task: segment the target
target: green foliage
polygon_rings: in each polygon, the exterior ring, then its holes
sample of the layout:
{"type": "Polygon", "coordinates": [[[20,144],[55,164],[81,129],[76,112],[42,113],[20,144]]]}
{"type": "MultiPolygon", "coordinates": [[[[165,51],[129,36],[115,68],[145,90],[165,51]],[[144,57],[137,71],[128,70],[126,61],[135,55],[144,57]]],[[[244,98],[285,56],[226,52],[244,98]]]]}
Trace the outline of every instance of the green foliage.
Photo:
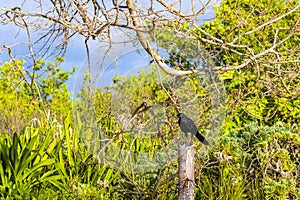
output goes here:
{"type": "Polygon", "coordinates": [[[224,128],[226,131],[232,128],[240,127],[255,120],[259,124],[263,124],[272,126],[278,123],[283,123],[293,125],[299,124],[300,120],[300,109],[299,105],[300,101],[300,96],[297,94],[292,97],[282,96],[278,96],[271,94],[262,87],[261,81],[257,79],[258,74],[255,72],[244,71],[242,72],[227,72],[222,75],[228,96],[228,109],[229,113],[228,118],[228,122],[224,128]]]}
{"type": "Polygon", "coordinates": [[[27,199],[34,190],[44,183],[51,184],[57,187],[63,186],[59,180],[65,177],[58,175],[54,175],[56,170],[49,167],[55,163],[55,159],[48,155],[49,152],[48,147],[52,141],[53,138],[51,134],[44,136],[38,133],[40,132],[29,127],[28,127],[23,135],[14,134],[12,139],[8,136],[1,138],[0,143],[1,147],[0,154],[1,161],[0,170],[1,175],[0,188],[1,197],[5,197],[7,198],[12,197],[20,199],[27,199]]]}
{"type": "MultiPolygon", "coordinates": [[[[299,69],[299,62],[288,62],[299,58],[299,35],[293,28],[299,19],[299,10],[289,14],[282,18],[278,18],[299,5],[299,0],[287,1],[276,1],[268,0],[264,1],[250,0],[237,1],[231,0],[226,0],[221,3],[220,8],[216,8],[216,19],[211,23],[205,23],[202,27],[205,31],[213,36],[229,43],[235,41],[237,45],[228,49],[212,45],[203,46],[213,55],[217,55],[219,61],[214,64],[224,67],[229,66],[235,66],[244,62],[272,47],[276,42],[281,41],[271,52],[259,57],[259,61],[251,62],[242,69],[220,73],[225,85],[228,97],[227,102],[229,114],[225,129],[227,132],[232,128],[236,128],[255,120],[259,124],[274,125],[278,122],[289,124],[299,124],[299,103],[300,99],[299,86],[300,81],[298,73],[299,69]],[[265,24],[273,19],[275,23],[265,24]],[[290,34],[295,31],[296,34],[290,37],[290,34]],[[277,59],[280,54],[280,60],[277,59]]],[[[210,39],[208,36],[204,35],[195,28],[195,33],[204,38],[210,39]]]]}
{"type": "MultiPolygon", "coordinates": [[[[93,136],[100,132],[121,150],[130,151],[135,154],[136,164],[142,164],[142,154],[156,151],[172,140],[177,124],[174,105],[169,96],[177,92],[184,98],[189,99],[188,88],[197,96],[197,106],[205,110],[210,106],[207,88],[200,84],[201,75],[192,76],[176,83],[179,88],[174,88],[174,84],[168,77],[164,77],[162,86],[158,74],[153,71],[141,72],[138,76],[118,77],[114,85],[102,90],[95,91],[91,88],[81,91],[81,98],[73,102],[81,109],[71,114],[69,110],[62,110],[63,121],[57,120],[52,117],[37,119],[34,126],[25,125],[18,134],[16,133],[11,137],[4,135],[0,137],[1,176],[0,181],[1,197],[15,199],[77,199],[137,199],[142,198],[173,199],[177,197],[177,178],[168,179],[177,172],[176,161],[171,162],[164,166],[146,173],[137,171],[129,162],[122,162],[120,166],[115,166],[98,159],[95,154],[100,146],[94,145],[95,150],[84,141],[82,136],[93,136]],[[158,104],[164,106],[160,109],[167,109],[168,124],[161,127],[162,134],[136,136],[133,129],[130,133],[122,133],[123,128],[119,122],[116,113],[124,106],[123,102],[111,104],[120,98],[125,102],[131,114],[144,100],[151,105],[158,104]],[[95,115],[96,123],[89,121],[88,116],[80,117],[82,113],[91,113],[92,109],[91,105],[96,106],[95,115]]],[[[299,152],[300,138],[294,127],[283,127],[279,124],[273,127],[259,126],[253,122],[243,128],[228,130],[221,137],[218,144],[211,149],[206,157],[197,157],[196,164],[196,199],[294,199],[299,198],[299,184],[297,172],[299,163],[299,152]]],[[[150,119],[150,113],[139,113],[136,123],[141,124],[150,119]]],[[[111,159],[116,159],[116,155],[123,161],[122,155],[117,155],[113,148],[111,152],[111,159]]],[[[205,112],[200,116],[199,121],[211,117],[205,112]]],[[[38,105],[37,109],[43,114],[44,107],[38,105]]],[[[201,144],[197,143],[196,148],[200,151],[201,144]]]]}
{"type": "Polygon", "coordinates": [[[152,146],[156,146],[158,149],[164,146],[162,138],[168,139],[172,139],[174,132],[174,127],[177,123],[176,114],[178,109],[185,113],[186,107],[192,108],[195,107],[195,110],[189,111],[191,116],[194,114],[199,122],[205,122],[210,117],[211,113],[205,111],[211,110],[211,97],[208,85],[205,85],[205,76],[200,74],[175,80],[162,72],[158,72],[154,68],[147,71],[141,71],[138,76],[119,77],[115,84],[104,89],[100,89],[96,92],[95,99],[95,114],[97,119],[98,125],[97,125],[106,137],[112,138],[117,137],[120,138],[120,142],[125,145],[123,149],[129,148],[133,142],[139,140],[134,136],[137,132],[140,136],[140,131],[156,133],[156,134],[143,135],[140,143],[144,143],[141,146],[137,145],[136,150],[143,152],[153,151],[152,146]],[[149,106],[153,106],[152,111],[146,110],[143,112],[138,112],[137,115],[130,124],[134,124],[133,128],[128,126],[130,118],[144,102],[149,106]],[[128,118],[128,122],[122,122],[119,116],[124,116],[128,118]],[[170,121],[170,125],[161,122],[166,120],[170,121]],[[122,139],[126,140],[126,138],[131,141],[122,141],[122,139]],[[163,135],[159,134],[163,131],[163,135]]]}
{"type": "MultiPolygon", "coordinates": [[[[9,63],[5,62],[0,68],[0,128],[1,132],[5,132],[11,134],[15,131],[20,131],[23,127],[25,123],[27,123],[39,113],[35,113],[36,106],[35,102],[30,103],[31,97],[27,95],[28,88],[25,82],[26,81],[22,81],[22,74],[15,70],[11,70],[15,68],[13,68],[13,63],[9,63]]],[[[23,71],[23,61],[19,61],[15,64],[23,71]]]]}
{"type": "MultiPolygon", "coordinates": [[[[146,173],[142,171],[136,173],[136,166],[144,166],[143,154],[146,153],[156,161],[154,152],[161,149],[172,141],[178,128],[176,116],[176,106],[193,116],[199,116],[195,123],[200,124],[213,116],[209,110],[214,107],[205,75],[197,74],[175,80],[162,74],[154,68],[128,77],[117,76],[113,79],[114,85],[103,89],[95,90],[89,85],[90,77],[86,74],[85,85],[78,98],[71,101],[69,92],[65,83],[74,72],[63,72],[59,65],[65,60],[59,56],[52,63],[40,59],[36,62],[31,73],[26,73],[25,61],[5,62],[0,69],[0,197],[9,199],[177,199],[177,179],[173,176],[177,171],[177,161],[171,161],[161,167],[146,173]],[[137,112],[136,117],[130,118],[135,111],[143,102],[161,107],[154,113],[161,123],[158,132],[155,119],[149,111],[137,112]],[[98,152],[102,146],[101,139],[109,139],[112,145],[107,150],[108,160],[103,160],[98,152]],[[110,160],[121,162],[111,166],[110,160]],[[128,158],[125,162],[126,155],[135,155],[128,158]],[[78,109],[72,112],[72,105],[78,109]],[[121,154],[122,150],[129,154],[121,154]],[[151,134],[140,134],[146,132],[151,134]]],[[[260,58],[260,63],[251,63],[238,71],[228,71],[220,74],[227,90],[228,114],[222,133],[217,143],[206,155],[196,157],[196,199],[300,199],[299,164],[300,137],[298,124],[300,119],[299,78],[297,74],[287,73],[280,76],[273,66],[265,66],[263,61],[276,60],[275,54],[267,54],[260,58]]],[[[239,45],[251,47],[254,55],[273,45],[275,33],[279,41],[288,36],[290,29],[299,18],[299,12],[288,15],[252,33],[246,33],[286,12],[300,2],[294,1],[224,0],[216,12],[217,16],[213,22],[204,24],[202,28],[213,36],[230,42],[239,35],[239,45]]],[[[199,53],[198,48],[185,52],[178,49],[193,49],[195,41],[175,38],[170,28],[157,34],[156,38],[161,42],[161,46],[169,50],[169,56],[164,62],[177,69],[188,70],[193,68],[199,53]]],[[[209,54],[201,52],[201,56],[208,59],[211,64],[235,66],[249,58],[247,48],[237,47],[233,49],[246,54],[242,56],[235,52],[211,45],[206,45],[209,54]],[[207,55],[218,55],[217,59],[213,60],[207,55]]],[[[283,61],[298,58],[299,46],[299,33],[274,49],[285,57],[283,61]],[[295,53],[289,54],[292,49],[295,53]]],[[[282,63],[279,68],[284,72],[299,70],[299,63],[282,63]]],[[[189,25],[172,22],[180,30],[190,29],[189,25]]],[[[206,38],[199,30],[193,29],[193,34],[206,38]]],[[[194,143],[197,151],[202,152],[200,143],[194,143]]],[[[206,130],[204,135],[210,135],[211,131],[206,130]]]]}
{"type": "Polygon", "coordinates": [[[285,127],[275,126],[271,127],[263,126],[258,126],[254,122],[238,130],[232,130],[228,133],[222,136],[218,145],[213,148],[207,158],[199,160],[200,168],[196,182],[199,189],[197,193],[199,198],[220,199],[298,199],[300,194],[299,191],[300,186],[299,181],[298,168],[300,160],[299,154],[300,144],[300,137],[299,133],[293,133],[291,127],[285,127]]]}
{"type": "Polygon", "coordinates": [[[289,124],[299,124],[299,108],[300,92],[299,88],[300,80],[299,71],[300,67],[299,62],[299,40],[300,36],[298,31],[299,9],[293,12],[289,13],[288,12],[300,5],[298,0],[286,1],[279,1],[267,0],[263,1],[251,0],[244,0],[240,1],[232,0],[223,0],[219,8],[215,6],[216,14],[216,18],[211,22],[207,22],[199,28],[192,27],[188,24],[179,23],[178,21],[164,23],[169,28],[156,31],[155,37],[160,47],[167,49],[169,56],[165,62],[176,69],[186,70],[190,70],[198,66],[206,67],[206,65],[217,66],[226,69],[226,67],[232,67],[247,63],[244,67],[237,70],[229,71],[223,70],[218,74],[224,82],[226,88],[228,109],[227,122],[223,130],[228,131],[233,128],[237,128],[252,121],[256,121],[259,124],[274,125],[278,122],[289,124]],[[172,32],[173,26],[178,31],[186,33],[191,33],[189,39],[176,37],[172,32]],[[224,41],[224,45],[215,45],[217,39],[224,41]],[[205,63],[194,61],[200,57],[207,62],[205,63]],[[201,50],[205,49],[206,53],[201,50]]]}
{"type": "MultiPolygon", "coordinates": [[[[117,182],[121,188],[124,188],[123,195],[131,199],[148,198],[173,199],[176,198],[176,184],[175,180],[171,180],[166,184],[158,185],[170,176],[176,173],[175,160],[169,164],[164,164],[168,158],[162,158],[157,155],[157,152],[166,153],[163,148],[174,140],[178,130],[176,114],[176,106],[186,112],[186,109],[195,107],[195,110],[188,110],[189,114],[197,116],[200,123],[209,119],[211,112],[204,112],[210,109],[211,105],[210,97],[208,93],[209,87],[205,83],[205,76],[199,74],[181,79],[175,79],[154,68],[139,72],[138,75],[131,75],[128,77],[119,76],[114,78],[114,85],[101,89],[95,91],[86,84],[80,93],[80,97],[82,101],[75,103],[78,110],[76,114],[76,128],[82,137],[91,152],[99,152],[99,148],[105,155],[99,155],[100,160],[106,160],[108,166],[113,167],[121,171],[121,179],[117,182]],[[153,108],[142,111],[136,109],[145,102],[153,108]],[[179,107],[184,104],[187,107],[179,107]],[[157,165],[161,165],[158,169],[157,165]]],[[[85,81],[88,82],[88,74],[85,81]]]]}
{"type": "Polygon", "coordinates": [[[63,127],[56,122],[48,127],[44,126],[39,128],[27,127],[22,134],[14,133],[13,138],[7,137],[0,137],[0,156],[1,160],[0,171],[1,176],[0,183],[0,193],[2,198],[24,199],[47,199],[55,194],[56,198],[61,199],[61,198],[76,199],[104,198],[108,199],[118,196],[113,194],[115,190],[107,186],[114,183],[120,173],[113,173],[114,170],[99,164],[97,160],[84,146],[80,145],[80,140],[76,131],[71,126],[73,123],[72,118],[68,117],[64,120],[63,127]],[[54,191],[62,191],[59,193],[54,191]]]}
{"type": "MultiPolygon", "coordinates": [[[[15,132],[20,132],[24,126],[29,124],[36,125],[35,123],[38,119],[44,123],[46,121],[52,118],[62,121],[64,115],[70,112],[72,107],[70,99],[70,93],[67,88],[66,82],[75,69],[71,72],[62,72],[62,69],[58,66],[63,59],[58,57],[54,63],[50,62],[47,63],[40,59],[37,61],[33,84],[29,82],[24,65],[25,61],[18,61],[9,63],[5,62],[0,68],[0,131],[3,133],[7,133],[11,135],[15,132]],[[32,93],[31,87],[34,88],[34,93],[32,93]],[[43,73],[47,73],[47,75],[42,75],[43,73]]],[[[28,76],[33,77],[33,72],[28,76]]]]}

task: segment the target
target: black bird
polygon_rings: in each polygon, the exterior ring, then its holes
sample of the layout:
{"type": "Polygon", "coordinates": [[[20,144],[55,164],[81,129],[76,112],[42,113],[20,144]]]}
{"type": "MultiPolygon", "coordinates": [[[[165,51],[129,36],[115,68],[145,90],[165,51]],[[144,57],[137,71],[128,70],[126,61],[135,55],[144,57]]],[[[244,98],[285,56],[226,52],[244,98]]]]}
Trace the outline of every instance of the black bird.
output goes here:
{"type": "Polygon", "coordinates": [[[205,145],[209,145],[208,141],[200,134],[197,128],[197,127],[193,121],[193,120],[186,116],[182,113],[178,113],[177,116],[179,118],[178,122],[181,130],[183,132],[187,135],[188,132],[191,133],[197,137],[199,141],[203,143],[205,145]]]}

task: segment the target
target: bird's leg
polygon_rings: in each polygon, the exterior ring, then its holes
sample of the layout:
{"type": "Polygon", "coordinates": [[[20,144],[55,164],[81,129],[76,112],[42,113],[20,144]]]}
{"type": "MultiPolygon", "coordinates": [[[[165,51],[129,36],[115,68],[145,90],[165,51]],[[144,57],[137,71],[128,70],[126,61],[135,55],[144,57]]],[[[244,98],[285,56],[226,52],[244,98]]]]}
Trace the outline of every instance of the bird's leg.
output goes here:
{"type": "Polygon", "coordinates": [[[185,133],[184,145],[185,144],[189,143],[188,142],[188,137],[189,139],[188,134],[189,133],[185,133]]]}

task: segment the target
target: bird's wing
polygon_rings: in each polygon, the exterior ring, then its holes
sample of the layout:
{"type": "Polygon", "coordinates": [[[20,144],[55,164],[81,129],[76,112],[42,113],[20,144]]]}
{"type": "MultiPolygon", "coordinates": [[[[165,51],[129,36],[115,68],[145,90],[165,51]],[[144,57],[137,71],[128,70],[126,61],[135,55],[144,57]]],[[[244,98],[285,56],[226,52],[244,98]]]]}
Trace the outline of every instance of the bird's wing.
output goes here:
{"type": "Polygon", "coordinates": [[[190,132],[194,134],[196,134],[198,130],[197,131],[197,127],[193,121],[189,118],[187,118],[187,120],[186,125],[189,131],[190,132]]]}
{"type": "Polygon", "coordinates": [[[195,134],[196,134],[197,130],[197,128],[193,121],[190,119],[186,117],[182,117],[180,121],[180,126],[181,130],[185,133],[189,132],[195,134]]]}

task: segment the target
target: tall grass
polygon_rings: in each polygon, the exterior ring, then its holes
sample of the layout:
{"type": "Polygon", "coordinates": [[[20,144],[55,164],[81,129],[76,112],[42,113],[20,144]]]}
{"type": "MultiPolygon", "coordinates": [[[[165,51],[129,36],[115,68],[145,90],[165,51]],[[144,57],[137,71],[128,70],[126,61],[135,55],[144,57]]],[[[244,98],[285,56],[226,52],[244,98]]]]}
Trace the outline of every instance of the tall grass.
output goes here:
{"type": "MultiPolygon", "coordinates": [[[[142,199],[175,199],[177,191],[176,162],[170,163],[170,165],[158,170],[147,173],[139,173],[124,170],[120,171],[118,169],[100,162],[84,145],[79,136],[79,132],[74,126],[72,117],[67,116],[61,125],[57,123],[42,127],[27,126],[21,133],[15,133],[12,137],[5,135],[0,137],[0,198],[13,199],[60,199],[64,198],[69,199],[142,199]]],[[[234,131],[221,137],[218,145],[211,149],[208,155],[204,157],[198,156],[196,160],[196,173],[195,190],[197,199],[296,199],[300,197],[299,174],[299,134],[291,132],[289,128],[271,127],[258,127],[253,123],[236,132],[234,131]]]]}

